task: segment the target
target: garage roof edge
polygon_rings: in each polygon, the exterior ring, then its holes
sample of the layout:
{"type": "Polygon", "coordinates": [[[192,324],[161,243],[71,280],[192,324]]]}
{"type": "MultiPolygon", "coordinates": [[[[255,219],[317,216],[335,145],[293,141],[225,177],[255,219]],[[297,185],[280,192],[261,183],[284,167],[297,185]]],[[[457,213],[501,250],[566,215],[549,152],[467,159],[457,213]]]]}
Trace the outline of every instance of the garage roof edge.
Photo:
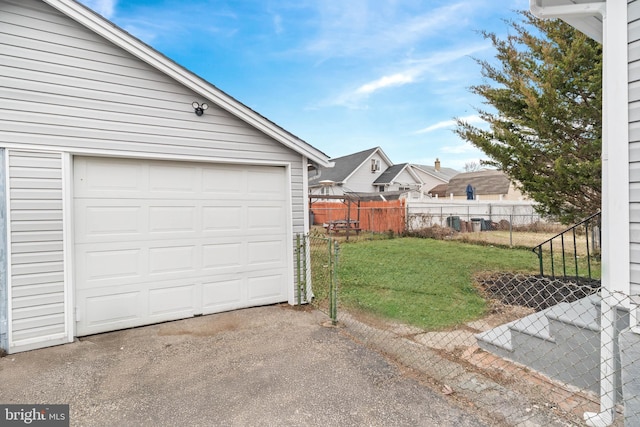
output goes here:
{"type": "Polygon", "coordinates": [[[297,152],[320,165],[330,168],[331,164],[327,155],[284,129],[213,85],[185,68],[100,15],[74,0],[41,0],[49,5],[74,20],[85,26],[106,39],[199,94],[204,98],[220,107],[289,148],[297,152]]]}

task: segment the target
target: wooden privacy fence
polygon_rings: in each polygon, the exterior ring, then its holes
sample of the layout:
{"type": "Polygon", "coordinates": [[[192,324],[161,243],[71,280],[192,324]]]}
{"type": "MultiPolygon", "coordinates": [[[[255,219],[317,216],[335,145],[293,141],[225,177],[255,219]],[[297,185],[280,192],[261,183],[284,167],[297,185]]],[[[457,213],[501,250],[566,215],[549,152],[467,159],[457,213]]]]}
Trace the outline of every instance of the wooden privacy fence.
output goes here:
{"type": "Polygon", "coordinates": [[[364,231],[379,232],[387,232],[391,230],[395,233],[401,233],[405,231],[405,200],[394,200],[392,201],[361,201],[351,202],[350,206],[345,202],[338,202],[314,201],[310,206],[311,215],[313,219],[313,224],[317,225],[321,225],[343,220],[359,221],[359,229],[364,231]]]}

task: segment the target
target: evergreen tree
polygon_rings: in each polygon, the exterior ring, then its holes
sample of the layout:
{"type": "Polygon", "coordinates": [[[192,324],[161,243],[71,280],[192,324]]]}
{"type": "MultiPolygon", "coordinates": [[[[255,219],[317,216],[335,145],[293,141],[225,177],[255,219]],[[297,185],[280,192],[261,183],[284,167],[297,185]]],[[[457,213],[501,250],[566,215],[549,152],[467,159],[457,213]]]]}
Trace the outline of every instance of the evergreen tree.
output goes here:
{"type": "Polygon", "coordinates": [[[471,92],[481,96],[492,109],[478,109],[478,113],[490,126],[488,131],[460,120],[457,121],[456,133],[483,151],[490,159],[482,162],[503,170],[510,178],[518,183],[522,191],[540,204],[540,212],[566,223],[574,222],[599,210],[601,205],[602,46],[560,20],[543,20],[523,11],[521,22],[509,21],[513,33],[502,40],[493,33],[483,32],[484,37],[491,41],[497,52],[497,66],[487,61],[479,61],[485,83],[471,87],[471,92]]]}

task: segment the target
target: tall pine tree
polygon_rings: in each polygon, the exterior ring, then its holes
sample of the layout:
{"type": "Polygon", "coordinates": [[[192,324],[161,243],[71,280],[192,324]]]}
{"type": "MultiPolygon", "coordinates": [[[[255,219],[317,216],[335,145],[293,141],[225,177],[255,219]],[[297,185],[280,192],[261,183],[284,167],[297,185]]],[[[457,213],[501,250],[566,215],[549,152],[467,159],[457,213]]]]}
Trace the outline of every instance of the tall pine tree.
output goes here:
{"type": "Polygon", "coordinates": [[[566,223],[574,222],[599,210],[601,197],[602,46],[560,20],[543,20],[523,11],[521,22],[509,21],[513,33],[502,40],[493,33],[483,32],[484,37],[491,41],[497,52],[497,65],[479,60],[485,82],[469,89],[484,98],[484,103],[494,108],[478,109],[478,113],[490,126],[488,131],[458,119],[456,133],[484,152],[489,158],[485,163],[499,168],[520,185],[522,191],[540,204],[540,212],[566,223]]]}

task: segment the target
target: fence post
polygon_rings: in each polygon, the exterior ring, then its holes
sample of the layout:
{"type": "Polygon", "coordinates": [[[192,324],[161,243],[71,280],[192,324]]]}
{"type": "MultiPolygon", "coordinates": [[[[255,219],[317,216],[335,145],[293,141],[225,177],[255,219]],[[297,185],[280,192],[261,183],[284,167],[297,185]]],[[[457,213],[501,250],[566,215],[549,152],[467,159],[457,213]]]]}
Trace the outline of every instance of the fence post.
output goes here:
{"type": "Polygon", "coordinates": [[[514,213],[510,214],[509,227],[510,243],[510,247],[513,247],[513,235],[512,230],[513,228],[512,224],[513,220],[513,214],[514,213]]]}
{"type": "Polygon", "coordinates": [[[297,299],[298,305],[301,305],[302,284],[301,263],[301,252],[300,254],[301,246],[301,237],[299,233],[296,236],[296,276],[298,287],[298,292],[297,299]]]}
{"type": "Polygon", "coordinates": [[[335,326],[337,323],[337,296],[338,294],[337,289],[338,283],[336,270],[338,262],[338,253],[339,249],[337,241],[329,240],[329,256],[330,276],[329,309],[329,314],[333,325],[335,326]],[[333,245],[333,251],[331,250],[333,245]]]}
{"type": "Polygon", "coordinates": [[[302,235],[302,255],[301,253],[302,261],[302,275],[303,279],[300,284],[301,290],[303,294],[303,300],[305,303],[309,303],[308,292],[309,280],[310,282],[308,259],[308,251],[310,243],[310,238],[308,234],[302,235]]]}

